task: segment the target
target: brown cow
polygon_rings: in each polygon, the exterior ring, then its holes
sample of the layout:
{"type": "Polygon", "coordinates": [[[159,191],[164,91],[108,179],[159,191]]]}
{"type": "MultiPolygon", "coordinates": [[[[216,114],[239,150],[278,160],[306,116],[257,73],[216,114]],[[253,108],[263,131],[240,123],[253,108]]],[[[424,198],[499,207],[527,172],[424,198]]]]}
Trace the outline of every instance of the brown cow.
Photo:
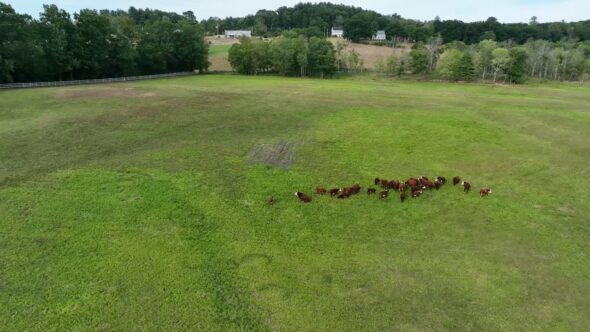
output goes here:
{"type": "Polygon", "coordinates": [[[306,203],[310,203],[312,200],[313,199],[309,196],[301,192],[295,192],[295,196],[297,196],[301,202],[306,203]]]}
{"type": "Polygon", "coordinates": [[[324,195],[328,192],[327,191],[325,188],[317,187],[316,187],[316,194],[320,195],[324,195]]]}
{"type": "Polygon", "coordinates": [[[447,184],[446,183],[446,178],[442,176],[439,176],[435,179],[441,183],[441,185],[447,184]]]}
{"type": "Polygon", "coordinates": [[[374,179],[374,185],[379,185],[380,181],[380,180],[378,177],[374,179]]]}
{"type": "Polygon", "coordinates": [[[428,180],[422,179],[421,184],[423,189],[427,189],[431,190],[434,186],[432,182],[428,180]]]}
{"type": "Polygon", "coordinates": [[[492,190],[489,188],[484,188],[480,190],[480,197],[488,196],[488,195],[492,193],[492,190]]]}
{"type": "Polygon", "coordinates": [[[343,188],[340,193],[337,197],[337,198],[342,199],[349,198],[352,194],[352,189],[350,188],[343,188]]]}
{"type": "Polygon", "coordinates": [[[386,190],[379,193],[379,199],[384,199],[388,197],[389,192],[390,191],[386,190]]]}
{"type": "Polygon", "coordinates": [[[356,184],[355,184],[350,188],[352,193],[353,194],[357,194],[361,191],[361,187],[358,183],[356,184]]]}
{"type": "Polygon", "coordinates": [[[411,198],[416,198],[420,196],[422,194],[422,190],[418,189],[419,190],[412,190],[411,196],[413,197],[411,198]]]}
{"type": "Polygon", "coordinates": [[[420,175],[419,180],[423,181],[421,180],[425,180],[429,181],[429,178],[425,176],[421,176],[420,175]]]}
{"type": "Polygon", "coordinates": [[[453,179],[453,184],[454,186],[460,183],[461,182],[461,178],[459,176],[455,176],[453,179]]]}
{"type": "Polygon", "coordinates": [[[376,189],[374,188],[368,188],[367,193],[369,195],[374,194],[376,193],[376,189]]]}
{"type": "Polygon", "coordinates": [[[469,182],[463,181],[462,184],[464,188],[464,192],[467,193],[470,191],[471,186],[469,182]]]}
{"type": "Polygon", "coordinates": [[[402,204],[405,200],[406,199],[406,195],[404,191],[400,191],[400,200],[402,204]]]}
{"type": "Polygon", "coordinates": [[[419,182],[420,183],[418,179],[412,178],[409,179],[405,182],[408,186],[413,187],[418,186],[419,182]]]}
{"type": "Polygon", "coordinates": [[[388,184],[388,180],[384,179],[382,179],[380,180],[381,184],[380,184],[382,188],[386,188],[388,184]]]}
{"type": "Polygon", "coordinates": [[[339,188],[333,188],[335,189],[330,189],[329,192],[331,197],[336,196],[338,195],[341,189],[339,188]]]}

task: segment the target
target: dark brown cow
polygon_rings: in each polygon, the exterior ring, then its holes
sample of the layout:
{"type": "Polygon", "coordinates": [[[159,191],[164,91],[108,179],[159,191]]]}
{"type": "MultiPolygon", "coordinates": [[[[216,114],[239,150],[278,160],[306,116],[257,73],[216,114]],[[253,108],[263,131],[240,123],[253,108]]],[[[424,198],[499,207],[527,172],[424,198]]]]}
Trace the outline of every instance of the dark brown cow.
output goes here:
{"type": "Polygon", "coordinates": [[[352,193],[353,194],[357,194],[361,191],[361,187],[358,183],[356,184],[355,184],[350,188],[352,193]]]}
{"type": "Polygon", "coordinates": [[[386,188],[388,183],[388,180],[384,179],[381,179],[380,182],[381,182],[380,185],[382,188],[386,188]]]}
{"type": "Polygon", "coordinates": [[[470,191],[471,186],[469,182],[463,181],[462,184],[464,188],[464,192],[467,193],[470,191]]]}
{"type": "Polygon", "coordinates": [[[333,188],[335,189],[330,189],[329,192],[331,197],[336,196],[339,194],[340,190],[340,188],[333,188]]]}
{"type": "Polygon", "coordinates": [[[480,197],[488,196],[488,195],[492,193],[492,190],[489,188],[482,188],[480,191],[480,197]]]}
{"type": "Polygon", "coordinates": [[[434,186],[437,191],[438,191],[443,184],[440,180],[436,180],[434,183],[434,186]]]}
{"type": "Polygon", "coordinates": [[[295,192],[295,196],[297,196],[301,202],[306,203],[310,203],[312,200],[313,199],[309,196],[301,192],[295,192]]]}
{"type": "Polygon", "coordinates": [[[375,178],[374,181],[374,185],[379,185],[380,183],[380,179],[379,178],[375,178]]]}
{"type": "Polygon", "coordinates": [[[414,186],[411,186],[410,189],[411,192],[420,191],[421,191],[421,187],[418,185],[414,186]]]}
{"type": "Polygon", "coordinates": [[[379,193],[379,199],[384,199],[388,197],[389,192],[390,191],[386,190],[379,193]]]}
{"type": "Polygon", "coordinates": [[[316,194],[320,195],[324,195],[328,192],[327,191],[325,188],[317,187],[316,187],[316,194]]]}
{"type": "Polygon", "coordinates": [[[425,176],[420,176],[419,179],[420,181],[425,180],[429,181],[429,178],[425,176]]]}
{"type": "Polygon", "coordinates": [[[446,178],[442,176],[439,176],[435,179],[438,181],[443,185],[446,184],[446,178]]]}
{"type": "Polygon", "coordinates": [[[273,205],[274,201],[274,200],[273,196],[270,196],[268,200],[268,204],[271,205],[273,205]]]}
{"type": "Polygon", "coordinates": [[[454,186],[460,183],[461,182],[461,178],[459,176],[455,176],[453,179],[453,184],[454,186]]]}
{"type": "Polygon", "coordinates": [[[376,193],[376,189],[374,188],[368,188],[367,193],[369,195],[374,194],[376,193]]]}
{"type": "Polygon", "coordinates": [[[395,180],[390,180],[392,181],[389,181],[387,185],[387,189],[397,189],[399,185],[399,182],[395,180]]]}
{"type": "Polygon", "coordinates": [[[402,204],[405,201],[406,197],[406,195],[404,191],[400,191],[400,200],[402,204]]]}

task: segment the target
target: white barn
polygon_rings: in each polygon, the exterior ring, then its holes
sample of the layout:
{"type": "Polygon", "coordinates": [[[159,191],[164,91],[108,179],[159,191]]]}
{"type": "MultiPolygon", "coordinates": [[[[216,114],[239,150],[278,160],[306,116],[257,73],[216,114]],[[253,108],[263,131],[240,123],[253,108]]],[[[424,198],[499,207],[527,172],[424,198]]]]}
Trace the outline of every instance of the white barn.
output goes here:
{"type": "Polygon", "coordinates": [[[343,29],[341,28],[336,28],[332,27],[331,30],[331,37],[342,38],[343,38],[343,29]]]}
{"type": "Polygon", "coordinates": [[[252,32],[248,30],[226,30],[225,33],[225,38],[229,38],[234,39],[244,37],[250,37],[252,36],[252,32]]]}
{"type": "Polygon", "coordinates": [[[384,30],[379,30],[373,37],[372,39],[375,40],[381,41],[385,41],[386,39],[386,34],[384,30]]]}

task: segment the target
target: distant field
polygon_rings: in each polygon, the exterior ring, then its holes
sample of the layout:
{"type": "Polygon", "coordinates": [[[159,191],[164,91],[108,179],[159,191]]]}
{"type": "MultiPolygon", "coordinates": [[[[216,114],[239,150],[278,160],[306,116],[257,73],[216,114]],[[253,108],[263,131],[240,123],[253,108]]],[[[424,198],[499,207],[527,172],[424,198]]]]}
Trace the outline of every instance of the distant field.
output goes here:
{"type": "MultiPolygon", "coordinates": [[[[356,50],[359,54],[363,62],[364,69],[374,69],[379,61],[385,61],[390,56],[394,54],[400,56],[409,53],[409,46],[407,45],[401,48],[394,48],[383,46],[368,45],[355,43],[347,43],[346,51],[356,50]]],[[[211,63],[210,71],[233,71],[228,60],[228,53],[232,44],[238,42],[236,39],[215,38],[211,37],[207,40],[211,41],[211,45],[209,47],[209,60],[211,63]]],[[[343,39],[330,38],[330,41],[334,44],[343,39]]]]}
{"type": "MultiPolygon", "coordinates": [[[[395,55],[400,57],[409,53],[411,45],[405,45],[399,48],[394,48],[386,46],[368,45],[367,44],[353,43],[348,42],[345,51],[349,51],[354,50],[358,53],[363,61],[364,68],[369,69],[374,69],[379,61],[386,61],[391,55],[395,55]]],[[[343,39],[333,38],[328,39],[335,45],[339,41],[343,41],[343,39]]]]}
{"type": "Polygon", "coordinates": [[[211,37],[207,39],[212,43],[209,46],[209,60],[211,64],[209,71],[232,71],[231,65],[228,60],[228,56],[229,50],[233,44],[238,42],[238,40],[233,39],[217,38],[211,37]]]}
{"type": "Polygon", "coordinates": [[[208,75],[132,83],[0,92],[0,320],[5,330],[236,330],[389,331],[458,330],[587,331],[590,322],[590,88],[570,85],[504,86],[405,82],[363,78],[326,80],[208,75]],[[313,195],[312,204],[302,205],[292,194],[297,190],[310,194],[315,186],[336,187],[360,183],[365,190],[376,176],[403,179],[413,176],[442,174],[449,178],[458,174],[472,183],[474,191],[467,195],[452,184],[401,204],[395,194],[383,201],[363,193],[346,201],[313,195]],[[476,191],[490,185],[494,194],[482,200],[476,191]],[[275,205],[267,205],[268,196],[274,195],[275,205]]]}

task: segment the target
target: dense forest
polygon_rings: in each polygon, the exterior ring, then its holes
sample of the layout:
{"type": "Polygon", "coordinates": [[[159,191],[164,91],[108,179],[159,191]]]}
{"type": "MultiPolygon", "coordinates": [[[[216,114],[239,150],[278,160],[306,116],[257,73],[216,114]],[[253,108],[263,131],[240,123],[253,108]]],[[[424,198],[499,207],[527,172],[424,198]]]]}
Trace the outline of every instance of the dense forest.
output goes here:
{"type": "Polygon", "coordinates": [[[541,39],[554,42],[565,39],[580,41],[590,40],[590,20],[570,23],[566,22],[538,23],[536,18],[532,17],[529,23],[500,23],[495,17],[490,17],[485,21],[468,23],[456,20],[441,20],[437,18],[427,22],[403,18],[397,14],[389,15],[384,15],[357,7],[327,3],[312,4],[308,3],[300,3],[292,7],[281,7],[276,10],[259,10],[256,14],[238,18],[228,17],[223,19],[213,17],[200,22],[209,34],[221,33],[226,29],[252,29],[255,35],[277,36],[286,30],[297,29],[305,29],[307,34],[326,35],[332,27],[345,27],[345,35],[349,31],[348,38],[353,40],[357,39],[368,38],[377,30],[385,30],[389,38],[403,38],[410,41],[425,42],[431,37],[440,36],[444,43],[459,41],[469,44],[475,44],[482,40],[492,39],[500,42],[510,40],[521,45],[530,39],[541,39]]]}
{"type": "Polygon", "coordinates": [[[207,47],[204,38],[204,31],[191,12],[187,12],[182,15],[157,11],[131,8],[127,11],[100,11],[85,9],[72,15],[54,5],[45,5],[39,19],[34,19],[30,16],[16,13],[11,6],[0,2],[0,83],[102,78],[198,70],[206,70],[208,66],[207,47]]]}
{"type": "Polygon", "coordinates": [[[244,40],[230,50],[229,59],[232,66],[238,73],[251,74],[270,72],[294,76],[330,76],[339,71],[355,72],[363,69],[363,60],[358,53],[346,49],[341,42],[334,45],[325,39],[332,27],[343,27],[346,39],[359,42],[368,39],[378,30],[385,30],[391,46],[404,42],[413,45],[410,53],[384,59],[375,70],[392,75],[423,75],[455,80],[478,79],[520,83],[530,77],[555,80],[582,80],[590,71],[590,21],[541,23],[534,17],[527,23],[501,23],[492,16],[485,21],[467,23],[455,20],[420,21],[402,18],[398,15],[384,15],[357,7],[324,3],[315,4],[301,3],[291,7],[282,7],[277,10],[260,10],[254,15],[238,18],[210,18],[199,22],[191,10],[180,14],[149,9],[99,10],[84,9],[72,15],[54,5],[45,5],[38,18],[18,13],[9,5],[0,2],[0,83],[101,78],[197,70],[204,71],[208,68],[208,47],[204,36],[223,33],[226,29],[251,29],[257,37],[274,37],[269,40],[244,40]]]}

